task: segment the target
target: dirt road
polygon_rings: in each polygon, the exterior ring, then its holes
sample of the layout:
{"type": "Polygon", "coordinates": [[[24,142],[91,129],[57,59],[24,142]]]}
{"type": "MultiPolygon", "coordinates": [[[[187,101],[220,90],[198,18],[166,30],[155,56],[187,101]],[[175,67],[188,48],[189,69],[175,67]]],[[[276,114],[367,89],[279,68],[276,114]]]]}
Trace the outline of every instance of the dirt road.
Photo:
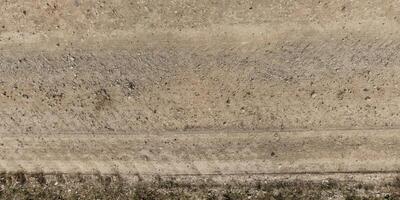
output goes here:
{"type": "Polygon", "coordinates": [[[309,174],[320,181],[328,177],[339,180],[343,176],[358,176],[360,182],[368,182],[375,175],[377,180],[395,179],[400,168],[400,107],[400,89],[399,22],[400,3],[396,1],[286,1],[233,0],[209,1],[184,0],[180,1],[153,1],[42,0],[26,1],[0,1],[0,171],[17,175],[15,180],[23,180],[18,173],[73,174],[120,174],[126,177],[159,176],[173,176],[184,175],[198,177],[198,181],[208,175],[217,179],[227,175],[278,177],[292,175],[304,181],[309,174]]]}
{"type": "Polygon", "coordinates": [[[2,2],[4,10],[1,14],[3,28],[0,35],[1,108],[0,133],[25,133],[30,134],[60,132],[121,132],[203,130],[314,129],[395,128],[400,126],[399,103],[399,55],[399,26],[395,14],[399,4],[394,1],[377,2],[309,1],[303,3],[282,1],[219,1],[214,5],[211,1],[201,2],[195,1],[164,3],[160,1],[106,2],[88,1],[77,3],[73,1],[26,1],[2,2]]]}
{"type": "Polygon", "coordinates": [[[131,175],[159,175],[163,176],[180,175],[254,175],[297,174],[362,173],[393,173],[399,170],[400,147],[399,130],[333,130],[331,131],[246,132],[194,132],[150,134],[80,134],[18,135],[2,136],[0,150],[1,154],[0,167],[2,171],[14,172],[47,173],[79,173],[88,174],[92,173],[131,175]]]}

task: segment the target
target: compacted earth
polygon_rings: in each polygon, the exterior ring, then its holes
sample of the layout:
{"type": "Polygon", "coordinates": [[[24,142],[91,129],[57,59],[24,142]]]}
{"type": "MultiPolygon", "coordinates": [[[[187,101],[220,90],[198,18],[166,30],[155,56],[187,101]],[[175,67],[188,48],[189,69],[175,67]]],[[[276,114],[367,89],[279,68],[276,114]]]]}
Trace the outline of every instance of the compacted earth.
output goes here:
{"type": "Polygon", "coordinates": [[[6,0],[0,2],[0,169],[0,199],[276,199],[399,199],[400,143],[400,17],[400,2],[392,0],[367,1],[325,0],[290,1],[286,0],[203,0],[149,0],[111,1],[89,0],[6,0]]]}

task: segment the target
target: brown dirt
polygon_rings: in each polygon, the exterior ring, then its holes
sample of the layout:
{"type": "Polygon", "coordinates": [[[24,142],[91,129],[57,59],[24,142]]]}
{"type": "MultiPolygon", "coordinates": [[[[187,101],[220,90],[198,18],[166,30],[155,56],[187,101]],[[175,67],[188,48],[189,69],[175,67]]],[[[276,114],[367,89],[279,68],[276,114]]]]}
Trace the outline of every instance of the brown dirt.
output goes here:
{"type": "Polygon", "coordinates": [[[2,108],[1,113],[0,132],[15,132],[26,133],[124,131],[128,132],[203,129],[302,129],[398,127],[399,123],[397,90],[398,80],[398,33],[400,29],[395,15],[398,4],[394,1],[379,2],[311,1],[300,3],[253,1],[191,1],[167,3],[160,1],[113,1],[109,2],[91,1],[13,1],[3,3],[1,17],[4,28],[0,33],[1,63],[0,100],[2,108]]]}
{"type": "MultiPolygon", "coordinates": [[[[384,173],[399,171],[398,153],[400,120],[399,75],[400,19],[398,15],[400,4],[396,1],[340,1],[316,0],[297,1],[227,0],[185,1],[137,0],[126,1],[70,0],[0,1],[0,140],[3,152],[0,164],[3,171],[9,173],[22,169],[27,173],[44,171],[56,173],[60,166],[42,163],[56,163],[61,160],[57,155],[74,154],[73,159],[62,160],[64,169],[72,169],[74,163],[86,162],[85,170],[93,167],[100,171],[102,167],[126,159],[133,163],[152,155],[159,160],[170,159],[161,157],[163,150],[157,147],[164,147],[169,156],[186,155],[176,162],[197,161],[189,155],[203,156],[206,162],[217,161],[233,168],[251,163],[265,163],[251,169],[262,171],[284,173],[270,166],[283,166],[288,174],[304,169],[319,169],[319,171],[343,172],[347,169],[356,169],[361,173],[374,171],[384,173]],[[151,145],[139,144],[156,152],[141,152],[129,148],[143,137],[153,138],[159,136],[151,145]],[[101,165],[87,163],[84,156],[104,155],[121,155],[112,163],[109,158],[97,160],[101,165]],[[180,134],[180,144],[168,148],[165,142],[171,135],[180,134]],[[284,142],[272,139],[274,134],[289,134],[284,142]],[[206,139],[196,136],[190,138],[192,132],[204,131],[206,139]],[[231,156],[224,159],[213,147],[231,156]],[[259,138],[251,138],[256,133],[265,133],[259,138]],[[26,164],[35,159],[39,166],[26,164]],[[259,143],[252,155],[250,149],[259,143]],[[126,134],[127,143],[120,142],[126,134]],[[240,131],[244,136],[234,137],[240,131]]],[[[324,187],[302,182],[281,189],[292,194],[300,184],[313,191],[324,187]]],[[[17,192],[13,181],[4,194],[27,194],[23,186],[17,192]]],[[[389,191],[390,197],[394,194],[390,188],[377,186],[379,191],[389,191]]],[[[340,198],[345,198],[344,190],[338,189],[340,198]]],[[[179,173],[185,172],[186,168],[177,168],[179,173]]],[[[154,176],[157,170],[148,168],[154,176]]],[[[224,192],[216,194],[223,199],[224,192]]],[[[155,169],[164,167],[156,164],[155,169]]]]}
{"type": "Polygon", "coordinates": [[[46,134],[24,135],[18,134],[2,135],[0,146],[0,171],[15,172],[23,171],[34,173],[93,173],[110,174],[117,173],[124,177],[135,175],[193,175],[197,176],[211,175],[276,174],[302,174],[309,173],[313,174],[336,173],[378,173],[397,172],[399,168],[400,148],[398,134],[398,130],[356,130],[350,131],[340,130],[328,131],[251,132],[212,132],[208,131],[198,132],[163,133],[123,134],[46,134]]]}

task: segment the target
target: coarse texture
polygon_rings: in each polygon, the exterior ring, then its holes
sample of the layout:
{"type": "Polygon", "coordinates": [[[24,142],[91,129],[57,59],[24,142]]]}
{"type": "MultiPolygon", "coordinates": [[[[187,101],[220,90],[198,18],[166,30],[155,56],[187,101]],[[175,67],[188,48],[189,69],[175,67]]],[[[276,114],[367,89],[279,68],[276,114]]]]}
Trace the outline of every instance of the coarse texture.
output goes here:
{"type": "MultiPolygon", "coordinates": [[[[379,181],[364,182],[360,182],[349,176],[343,180],[332,179],[326,178],[327,179],[309,180],[303,176],[301,180],[295,179],[281,179],[269,180],[268,178],[258,179],[253,179],[250,181],[238,181],[242,177],[236,177],[222,184],[216,181],[209,179],[198,180],[195,182],[188,181],[184,179],[167,177],[158,177],[154,179],[136,181],[134,182],[128,181],[117,175],[109,175],[103,176],[98,174],[92,175],[73,174],[65,175],[61,174],[45,175],[40,173],[36,174],[28,174],[18,173],[14,174],[0,175],[0,186],[2,189],[0,192],[0,199],[111,199],[133,199],[137,200],[174,199],[186,199],[229,200],[252,199],[266,200],[273,199],[344,199],[348,200],[361,199],[400,199],[400,178],[391,179],[383,182],[379,181]]],[[[368,179],[376,175],[367,175],[368,179]]]]}
{"type": "Polygon", "coordinates": [[[159,175],[168,176],[176,176],[185,175],[194,176],[213,175],[217,176],[224,175],[302,174],[349,173],[379,173],[398,172],[400,167],[400,140],[398,136],[399,130],[384,130],[352,131],[336,130],[337,131],[277,132],[192,132],[149,134],[118,134],[110,135],[88,134],[6,135],[2,135],[0,146],[0,171],[12,172],[49,173],[84,173],[119,174],[123,176],[155,176],[159,175]]]}
{"type": "Polygon", "coordinates": [[[4,174],[0,182],[0,199],[58,199],[102,199],[160,199],[164,198],[221,199],[257,198],[262,199],[326,199],[399,198],[397,174],[400,170],[399,155],[400,111],[399,64],[400,36],[400,3],[394,0],[360,1],[305,0],[301,1],[275,0],[171,0],[108,0],[8,0],[0,2],[0,169],[4,174]],[[193,178],[184,183],[173,182],[181,176],[193,178]],[[221,179],[219,183],[201,182],[208,179],[221,179]],[[71,182],[59,183],[65,175],[71,182]],[[133,183],[126,183],[125,178],[134,178],[133,183]],[[351,179],[355,174],[359,175],[357,182],[351,179]],[[314,176],[316,180],[308,180],[309,176],[314,176]],[[288,176],[282,179],[269,177],[288,176]],[[239,182],[248,175],[247,181],[239,182]],[[150,175],[150,180],[141,180],[150,175]],[[233,179],[224,179],[228,175],[233,179]]]}
{"type": "Polygon", "coordinates": [[[208,129],[318,129],[396,127],[400,125],[398,79],[399,26],[395,14],[399,7],[398,2],[392,1],[379,2],[355,1],[305,1],[301,3],[288,1],[146,1],[10,1],[2,2],[3,29],[0,35],[1,105],[0,133],[16,132],[20,133],[93,132],[115,131],[124,132],[208,129]]]}

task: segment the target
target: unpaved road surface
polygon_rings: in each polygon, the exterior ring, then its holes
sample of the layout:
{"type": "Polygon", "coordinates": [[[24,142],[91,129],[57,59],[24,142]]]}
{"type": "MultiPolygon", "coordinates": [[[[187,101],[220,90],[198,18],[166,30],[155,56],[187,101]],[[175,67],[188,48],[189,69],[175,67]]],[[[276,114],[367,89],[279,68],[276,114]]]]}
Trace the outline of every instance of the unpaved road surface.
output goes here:
{"type": "Polygon", "coordinates": [[[163,176],[184,175],[198,176],[203,175],[254,175],[297,174],[368,173],[393,173],[398,171],[400,162],[400,140],[398,136],[399,130],[331,130],[333,131],[277,132],[194,132],[150,134],[123,134],[105,135],[87,134],[11,135],[2,137],[0,165],[2,171],[16,172],[75,173],[89,174],[93,173],[131,175],[136,176],[159,175],[163,176]]]}
{"type": "Polygon", "coordinates": [[[192,199],[348,199],[360,198],[395,199],[400,197],[400,179],[398,175],[400,152],[399,130],[395,129],[371,130],[326,130],[304,131],[253,131],[249,132],[219,131],[198,131],[122,134],[118,133],[68,134],[16,134],[2,135],[0,146],[0,170],[7,173],[0,174],[1,193],[0,198],[37,199],[192,199]]]}
{"type": "Polygon", "coordinates": [[[281,1],[179,1],[173,2],[151,1],[113,1],[109,2],[91,1],[38,1],[27,2],[19,0],[11,2],[2,2],[0,38],[1,108],[0,133],[25,133],[29,134],[63,132],[123,132],[228,129],[232,130],[285,129],[347,129],[391,128],[400,126],[399,103],[399,28],[396,12],[399,6],[397,1],[374,2],[320,1],[293,2],[281,1]]]}
{"type": "MultiPolygon", "coordinates": [[[[310,175],[316,180],[326,180],[325,174],[338,181],[344,173],[351,177],[358,173],[358,181],[380,183],[395,180],[400,169],[400,68],[400,17],[400,3],[396,1],[285,1],[234,0],[208,1],[183,0],[175,1],[153,0],[149,1],[45,0],[23,1],[24,0],[0,1],[0,171],[17,175],[4,184],[14,186],[14,181],[25,182],[24,173],[65,174],[119,174],[128,177],[176,177],[184,175],[196,178],[190,183],[196,183],[206,176],[216,178],[231,175],[238,181],[243,175],[277,177],[289,175],[304,180],[310,175]]],[[[370,194],[383,194],[387,187],[383,186],[370,194]]],[[[332,198],[345,198],[344,194],[332,198]]]]}

